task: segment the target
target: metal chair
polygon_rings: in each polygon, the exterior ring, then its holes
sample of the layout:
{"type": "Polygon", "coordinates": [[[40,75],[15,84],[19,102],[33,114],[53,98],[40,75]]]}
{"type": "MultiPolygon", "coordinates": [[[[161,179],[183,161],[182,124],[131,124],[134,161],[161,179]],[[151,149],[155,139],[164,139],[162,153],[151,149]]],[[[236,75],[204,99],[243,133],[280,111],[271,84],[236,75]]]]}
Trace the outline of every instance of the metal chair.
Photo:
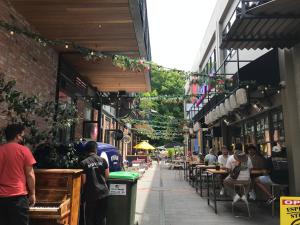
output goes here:
{"type": "MultiPolygon", "coordinates": [[[[276,195],[276,197],[280,197],[283,193],[284,195],[284,191],[288,189],[288,185],[284,184],[280,184],[272,183],[271,186],[271,192],[272,196],[275,196],[275,191],[276,189],[279,190],[279,195],[276,195]]],[[[272,210],[272,216],[275,216],[275,201],[273,201],[271,206],[272,210]]]]}
{"type": "Polygon", "coordinates": [[[177,176],[178,176],[181,181],[183,178],[183,169],[184,169],[182,165],[180,164],[174,164],[173,169],[174,171],[175,169],[175,180],[177,176]]]}

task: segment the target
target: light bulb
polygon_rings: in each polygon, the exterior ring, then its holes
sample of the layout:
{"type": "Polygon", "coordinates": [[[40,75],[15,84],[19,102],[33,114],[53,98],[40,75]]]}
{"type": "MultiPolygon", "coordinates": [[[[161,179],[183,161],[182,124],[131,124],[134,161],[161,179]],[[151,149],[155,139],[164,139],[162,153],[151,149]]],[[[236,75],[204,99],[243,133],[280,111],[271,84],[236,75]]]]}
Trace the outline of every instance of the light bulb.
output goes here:
{"type": "Polygon", "coordinates": [[[90,54],[93,56],[95,53],[92,51],[90,54]]]}
{"type": "Polygon", "coordinates": [[[67,44],[65,44],[65,48],[68,49],[69,47],[69,45],[67,44]]]}
{"type": "Polygon", "coordinates": [[[15,32],[12,30],[10,31],[10,35],[14,35],[15,32]]]}

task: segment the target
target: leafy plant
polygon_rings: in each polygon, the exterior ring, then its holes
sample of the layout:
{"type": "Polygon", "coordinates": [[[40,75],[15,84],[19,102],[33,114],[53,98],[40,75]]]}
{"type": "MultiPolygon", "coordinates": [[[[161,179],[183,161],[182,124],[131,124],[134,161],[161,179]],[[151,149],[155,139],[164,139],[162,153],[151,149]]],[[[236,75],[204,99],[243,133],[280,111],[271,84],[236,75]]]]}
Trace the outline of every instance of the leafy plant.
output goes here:
{"type": "Polygon", "coordinates": [[[43,152],[42,157],[39,157],[40,162],[37,162],[46,167],[67,168],[74,167],[78,160],[75,156],[75,149],[69,146],[63,146],[56,143],[56,136],[59,131],[70,127],[78,121],[77,113],[78,113],[76,105],[72,103],[66,103],[50,101],[43,101],[42,97],[38,95],[28,96],[21,92],[15,89],[16,84],[15,80],[6,81],[4,78],[4,74],[0,74],[0,100],[1,114],[6,116],[7,123],[19,123],[24,125],[28,130],[25,141],[29,145],[33,152],[38,151],[43,152]]]}
{"type": "Polygon", "coordinates": [[[175,152],[173,148],[170,148],[167,150],[168,158],[173,159],[173,158],[175,154],[175,152]]]}

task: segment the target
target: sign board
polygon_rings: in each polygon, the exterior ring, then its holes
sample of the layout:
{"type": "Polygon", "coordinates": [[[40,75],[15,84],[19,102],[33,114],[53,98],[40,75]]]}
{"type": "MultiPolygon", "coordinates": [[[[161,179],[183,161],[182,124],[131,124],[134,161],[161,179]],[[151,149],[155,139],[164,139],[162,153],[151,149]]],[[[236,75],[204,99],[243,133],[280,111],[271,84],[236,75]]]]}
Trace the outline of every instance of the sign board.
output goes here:
{"type": "Polygon", "coordinates": [[[280,200],[280,225],[300,225],[300,197],[281,197],[280,200]]]}
{"type": "Polygon", "coordinates": [[[110,184],[110,195],[124,195],[125,197],[126,193],[126,184],[110,184]]]}

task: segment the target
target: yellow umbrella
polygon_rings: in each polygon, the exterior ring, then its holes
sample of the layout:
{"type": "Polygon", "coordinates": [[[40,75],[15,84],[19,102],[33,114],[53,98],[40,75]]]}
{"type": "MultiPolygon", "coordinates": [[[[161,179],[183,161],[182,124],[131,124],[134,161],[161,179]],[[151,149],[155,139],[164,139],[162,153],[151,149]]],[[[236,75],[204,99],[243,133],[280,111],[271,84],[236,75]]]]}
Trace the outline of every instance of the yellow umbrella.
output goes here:
{"type": "Polygon", "coordinates": [[[154,147],[147,142],[146,141],[142,141],[142,142],[133,147],[133,148],[143,150],[155,150],[155,147],[154,147]]]}

